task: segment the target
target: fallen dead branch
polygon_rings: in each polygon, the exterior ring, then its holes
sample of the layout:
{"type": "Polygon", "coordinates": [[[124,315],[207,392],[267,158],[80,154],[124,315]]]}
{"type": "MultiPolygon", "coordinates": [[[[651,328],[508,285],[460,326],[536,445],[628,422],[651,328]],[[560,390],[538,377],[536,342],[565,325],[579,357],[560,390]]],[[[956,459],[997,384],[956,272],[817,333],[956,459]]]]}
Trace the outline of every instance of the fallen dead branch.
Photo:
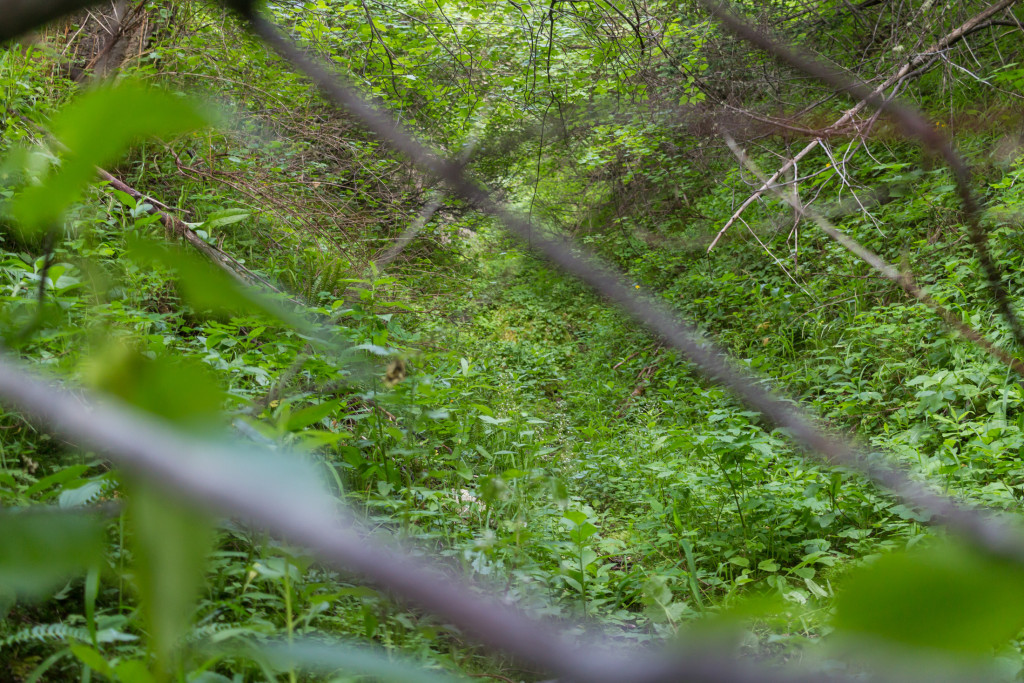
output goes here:
{"type": "MultiPolygon", "coordinates": [[[[179,236],[210,259],[214,263],[242,285],[260,288],[275,294],[286,294],[272,283],[250,270],[235,258],[220,248],[205,241],[187,224],[172,213],[168,205],[131,187],[104,169],[96,167],[96,174],[111,187],[127,194],[142,205],[147,205],[146,212],[157,217],[169,235],[179,236]]],[[[51,138],[51,142],[59,148],[66,151],[64,145],[58,140],[51,138]]],[[[20,117],[30,125],[35,127],[38,125],[24,117],[20,117]]]]}
{"type": "MultiPolygon", "coordinates": [[[[872,91],[872,96],[883,97],[886,90],[898,84],[906,78],[920,76],[931,63],[935,62],[942,52],[963,38],[979,25],[997,13],[1015,4],[1018,0],[1001,0],[976,15],[942,38],[926,50],[913,56],[909,61],[872,91]]],[[[713,249],[731,225],[785,173],[819,145],[827,134],[832,134],[850,124],[856,115],[869,105],[870,100],[865,98],[860,100],[856,105],[847,111],[820,135],[816,137],[763,182],[761,186],[744,201],[720,230],[707,248],[708,254],[713,249]]]]}
{"type": "MultiPolygon", "coordinates": [[[[926,150],[942,159],[952,172],[958,197],[963,206],[968,235],[986,278],[988,289],[999,312],[1010,328],[1013,338],[1019,345],[1024,346],[1024,326],[1013,309],[1008,288],[989,248],[987,232],[981,222],[981,208],[972,188],[972,173],[966,162],[954,148],[951,141],[928,119],[912,107],[872,90],[864,83],[788,47],[774,40],[742,20],[714,0],[699,0],[726,28],[749,43],[762,49],[774,59],[804,73],[885,113],[901,127],[908,138],[916,139],[926,150]]],[[[1016,0],[1002,0],[973,19],[1006,8],[1016,0]]]]}
{"type": "Polygon", "coordinates": [[[158,216],[161,223],[170,234],[180,237],[206,256],[215,264],[242,284],[265,289],[277,294],[285,294],[281,290],[264,278],[251,271],[231,255],[219,248],[204,241],[192,228],[168,211],[162,211],[154,205],[159,203],[124,183],[103,169],[97,169],[98,175],[108,182],[110,186],[148,204],[147,213],[158,216]]]}
{"type": "Polygon", "coordinates": [[[998,347],[980,333],[962,321],[960,317],[936,301],[915,282],[910,272],[903,272],[837,228],[824,216],[801,202],[796,191],[784,192],[780,186],[769,183],[761,170],[736,143],[732,137],[725,133],[727,144],[740,161],[774,193],[799,213],[812,219],[828,235],[849,251],[864,261],[882,276],[898,285],[908,294],[938,314],[947,325],[972,342],[996,360],[1013,370],[1020,378],[1024,379],[1024,362],[998,347]]]}

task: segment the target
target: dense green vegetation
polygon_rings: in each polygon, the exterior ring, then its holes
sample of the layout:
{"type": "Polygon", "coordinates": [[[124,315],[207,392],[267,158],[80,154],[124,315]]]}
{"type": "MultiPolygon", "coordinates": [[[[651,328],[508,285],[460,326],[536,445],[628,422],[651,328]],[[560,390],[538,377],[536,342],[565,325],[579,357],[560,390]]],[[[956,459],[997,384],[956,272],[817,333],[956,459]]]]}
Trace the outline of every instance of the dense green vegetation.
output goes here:
{"type": "MultiPolygon", "coordinates": [[[[131,5],[117,65],[103,61],[105,34],[83,13],[0,49],[0,229],[0,329],[6,353],[69,388],[99,391],[200,435],[300,454],[365,521],[474,578],[532,616],[556,620],[581,638],[600,628],[637,647],[691,637],[774,663],[802,661],[856,673],[869,664],[841,649],[882,642],[916,656],[964,656],[994,679],[1018,680],[1024,671],[1024,591],[1017,571],[945,541],[925,512],[899,502],[849,470],[819,465],[623,314],[507,237],[496,220],[474,210],[334,108],[216,3],[162,0],[131,5]],[[164,212],[280,291],[244,286],[177,237],[164,212]],[[93,177],[98,164],[143,197],[93,177]],[[411,226],[422,227],[401,254],[390,247],[411,226]]],[[[626,272],[638,290],[664,300],[780,392],[808,406],[833,431],[863,440],[960,499],[1013,512],[1024,498],[1024,390],[1022,379],[771,194],[752,204],[709,253],[710,242],[760,182],[728,149],[726,133],[769,175],[817,136],[822,142],[796,165],[799,196],[864,245],[904,270],[938,302],[997,345],[1019,354],[969,240],[953,173],[893,124],[864,110],[855,127],[828,128],[855,103],[732,38],[695,3],[271,2],[266,12],[400,121],[467,169],[548,234],[570,235],[626,272]]],[[[260,643],[309,636],[371,641],[428,669],[505,680],[542,680],[545,674],[485,650],[454,628],[237,520],[208,520],[13,410],[0,417],[0,667],[11,681],[369,680],[338,662],[317,674],[259,652],[260,643]]],[[[1013,298],[1024,289],[1024,241],[1018,228],[1024,172],[1020,10],[1011,6],[900,83],[899,93],[927,115],[969,161],[991,252],[1013,298]]],[[[744,2],[749,20],[877,84],[990,2],[744,2]]]]}

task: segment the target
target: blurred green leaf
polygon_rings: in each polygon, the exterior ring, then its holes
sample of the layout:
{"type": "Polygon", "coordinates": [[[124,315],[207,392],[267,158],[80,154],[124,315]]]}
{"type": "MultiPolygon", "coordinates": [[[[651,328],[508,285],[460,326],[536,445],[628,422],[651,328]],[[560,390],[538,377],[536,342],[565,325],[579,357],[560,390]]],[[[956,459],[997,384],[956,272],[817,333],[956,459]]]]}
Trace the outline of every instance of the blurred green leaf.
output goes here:
{"type": "Polygon", "coordinates": [[[147,665],[144,661],[137,659],[133,659],[120,662],[115,666],[114,671],[119,683],[153,683],[157,680],[149,670],[147,665]]]}
{"type": "Polygon", "coordinates": [[[135,554],[135,579],[144,613],[148,624],[151,647],[157,658],[157,670],[167,669],[172,664],[176,644],[187,631],[193,617],[206,559],[211,549],[213,538],[212,525],[207,518],[166,497],[155,487],[134,482],[128,487],[135,554]]]}
{"type": "Polygon", "coordinates": [[[188,683],[232,683],[232,680],[223,675],[208,671],[206,671],[188,677],[188,683]]]}
{"type": "Polygon", "coordinates": [[[1024,626],[1024,570],[982,557],[964,548],[949,543],[918,551],[888,555],[852,575],[837,594],[835,622],[837,633],[873,637],[893,643],[965,654],[983,654],[991,651],[992,647],[1012,639],[1024,626]]]}
{"type": "Polygon", "coordinates": [[[112,673],[109,665],[100,652],[87,645],[76,643],[69,647],[74,656],[87,666],[99,673],[108,676],[112,673]]]}
{"type": "Polygon", "coordinates": [[[220,416],[225,395],[207,366],[201,362],[187,357],[159,357],[151,359],[119,343],[109,345],[88,361],[83,374],[90,384],[136,407],[181,425],[196,428],[211,428],[220,424],[220,416]]]}
{"type": "Polygon", "coordinates": [[[324,672],[341,671],[369,676],[376,680],[400,683],[451,683],[454,679],[444,673],[428,671],[412,661],[408,661],[377,648],[352,644],[337,640],[322,642],[307,639],[288,644],[282,643],[266,643],[252,646],[277,669],[286,670],[295,667],[324,672]]]}
{"type": "Polygon", "coordinates": [[[308,324],[262,297],[258,296],[227,273],[196,253],[155,241],[135,238],[128,240],[128,257],[141,265],[165,267],[176,272],[179,292],[186,301],[199,311],[209,311],[239,315],[262,315],[300,329],[309,329],[308,324]]]}
{"type": "Polygon", "coordinates": [[[99,559],[104,540],[103,525],[98,518],[78,512],[69,514],[52,511],[41,512],[7,513],[0,515],[0,587],[28,597],[39,597],[56,588],[63,582],[99,559]]]}
{"type": "Polygon", "coordinates": [[[192,102],[169,93],[129,81],[100,87],[87,92],[51,120],[51,131],[66,148],[59,166],[37,184],[28,187],[11,202],[11,213],[28,229],[41,229],[56,223],[66,208],[79,197],[83,189],[94,176],[95,168],[116,160],[133,141],[150,137],[169,137],[206,126],[210,121],[192,102]]]}

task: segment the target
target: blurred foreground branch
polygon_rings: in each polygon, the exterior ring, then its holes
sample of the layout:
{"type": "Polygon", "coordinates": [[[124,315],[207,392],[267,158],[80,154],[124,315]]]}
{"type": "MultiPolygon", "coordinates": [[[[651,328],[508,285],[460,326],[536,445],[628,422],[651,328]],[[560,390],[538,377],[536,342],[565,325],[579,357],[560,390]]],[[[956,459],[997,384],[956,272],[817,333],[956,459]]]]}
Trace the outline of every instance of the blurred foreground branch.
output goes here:
{"type": "Polygon", "coordinates": [[[0,42],[13,39],[43,24],[75,11],[91,5],[98,4],[97,0],[1,0],[0,5],[0,42]]]}
{"type": "Polygon", "coordinates": [[[77,444],[103,453],[127,472],[150,481],[183,502],[215,514],[228,515],[253,524],[286,541],[306,547],[312,555],[338,571],[354,573],[435,614],[470,638],[569,681],[593,683],[668,683],[680,680],[711,683],[810,683],[821,676],[746,666],[721,651],[666,655],[628,653],[616,642],[589,634],[583,647],[570,642],[551,626],[527,618],[511,606],[481,595],[465,577],[456,576],[420,557],[414,557],[383,538],[364,535],[338,501],[325,489],[316,470],[305,460],[251,446],[244,449],[190,437],[143,413],[87,395],[84,399],[18,368],[16,361],[0,356],[0,399],[77,444]]]}

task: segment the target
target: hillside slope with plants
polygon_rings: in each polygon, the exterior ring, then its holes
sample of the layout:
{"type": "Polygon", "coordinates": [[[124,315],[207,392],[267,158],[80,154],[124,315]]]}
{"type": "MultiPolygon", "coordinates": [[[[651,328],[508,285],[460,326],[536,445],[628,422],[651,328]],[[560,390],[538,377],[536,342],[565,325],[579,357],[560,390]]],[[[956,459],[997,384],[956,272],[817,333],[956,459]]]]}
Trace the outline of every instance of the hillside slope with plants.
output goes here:
{"type": "MultiPolygon", "coordinates": [[[[641,656],[697,652],[845,680],[883,671],[894,680],[1020,680],[1024,674],[1024,582],[1013,534],[1024,493],[1024,348],[1012,314],[1024,289],[1022,68],[1024,10],[1013,1],[936,3],[931,0],[739,2],[731,8],[753,26],[813,60],[919,112],[928,130],[913,128],[905,110],[884,112],[734,35],[699,2],[274,2],[261,9],[303,48],[532,225],[526,241],[511,238],[493,209],[469,201],[324,95],[220,3],[153,0],[97,4],[0,45],[0,362],[43,378],[71,402],[31,411],[5,388],[0,430],[0,681],[150,681],[572,680],[408,598],[390,577],[309,551],[309,538],[268,533],[258,512],[283,510],[304,476],[331,493],[324,517],[344,508],[367,547],[384,537],[503,607],[554,626],[570,643],[612,643],[641,656]],[[625,310],[543,258],[537,245],[554,237],[617,267],[635,294],[673,309],[767,388],[806,408],[828,432],[887,459],[918,482],[1006,523],[1006,538],[964,539],[956,513],[916,504],[875,485],[849,462],[829,465],[713,379],[625,310]],[[150,427],[182,435],[181,477],[118,464],[121,450],[146,452],[150,427]],[[196,502],[205,476],[212,496],[220,480],[253,489],[246,508],[196,502]],[[110,405],[140,426],[116,438],[87,435],[90,414],[100,429],[110,405]],[[969,175],[946,162],[964,158],[969,175]]],[[[740,680],[729,668],[701,680],[740,680]]]]}

